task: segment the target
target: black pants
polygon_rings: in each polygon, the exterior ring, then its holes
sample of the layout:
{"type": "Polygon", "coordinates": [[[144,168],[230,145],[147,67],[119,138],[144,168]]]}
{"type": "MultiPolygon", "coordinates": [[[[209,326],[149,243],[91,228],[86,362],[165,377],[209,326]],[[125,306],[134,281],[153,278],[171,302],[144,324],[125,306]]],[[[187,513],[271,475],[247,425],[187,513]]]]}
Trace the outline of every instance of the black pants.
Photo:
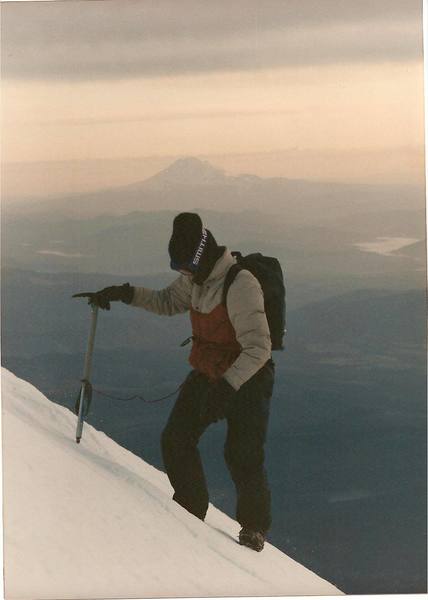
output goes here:
{"type": "MultiPolygon", "coordinates": [[[[266,532],[271,525],[270,493],[264,463],[264,450],[274,378],[274,368],[272,360],[267,362],[252,378],[242,385],[233,400],[226,416],[228,429],[224,452],[225,459],[237,491],[237,502],[236,517],[241,526],[254,530],[266,532]]],[[[185,381],[162,435],[162,450],[165,467],[174,492],[174,500],[200,519],[204,519],[208,508],[208,491],[199,452],[197,446],[202,434],[211,423],[202,421],[200,414],[200,408],[210,384],[205,376],[195,371],[191,371],[185,381]]]]}

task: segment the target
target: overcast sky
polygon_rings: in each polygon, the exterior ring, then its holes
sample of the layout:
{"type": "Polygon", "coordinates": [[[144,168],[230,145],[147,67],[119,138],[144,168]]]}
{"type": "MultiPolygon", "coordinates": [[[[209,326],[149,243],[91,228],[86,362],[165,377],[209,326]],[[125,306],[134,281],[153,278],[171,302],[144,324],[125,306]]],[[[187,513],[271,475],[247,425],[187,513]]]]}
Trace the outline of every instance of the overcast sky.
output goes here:
{"type": "Polygon", "coordinates": [[[83,1],[69,0],[51,3],[45,2],[8,3],[2,7],[2,16],[4,73],[7,77],[44,78],[66,77],[76,79],[137,77],[143,75],[173,74],[304,65],[336,64],[342,62],[368,62],[418,59],[421,55],[421,0],[242,0],[211,2],[196,0],[125,0],[83,1]]]}
{"type": "MultiPolygon", "coordinates": [[[[199,0],[70,0],[54,2],[10,2],[2,4],[2,58],[5,161],[137,157],[171,155],[223,155],[275,153],[293,148],[321,152],[389,149],[418,148],[423,143],[422,120],[422,1],[414,0],[243,0],[208,2],[199,0]]],[[[338,166],[337,179],[345,177],[342,167],[338,166]]]]}

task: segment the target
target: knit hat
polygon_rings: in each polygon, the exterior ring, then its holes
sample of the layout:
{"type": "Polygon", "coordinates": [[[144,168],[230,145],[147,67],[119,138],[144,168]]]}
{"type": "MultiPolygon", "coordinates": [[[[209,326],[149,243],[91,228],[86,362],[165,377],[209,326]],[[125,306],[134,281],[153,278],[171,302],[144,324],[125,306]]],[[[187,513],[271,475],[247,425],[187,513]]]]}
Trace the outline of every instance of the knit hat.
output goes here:
{"type": "Polygon", "coordinates": [[[181,268],[194,272],[196,271],[200,260],[205,248],[207,233],[198,214],[184,212],[176,216],[173,223],[173,232],[169,244],[168,249],[171,260],[171,268],[178,270],[181,268]]]}
{"type": "Polygon", "coordinates": [[[170,265],[172,269],[177,270],[185,269],[193,273],[193,282],[201,285],[209,275],[216,262],[223,254],[225,250],[225,246],[219,246],[211,232],[203,226],[202,221],[198,214],[184,212],[176,216],[173,223],[173,232],[169,244],[168,249],[171,261],[170,265]]]}

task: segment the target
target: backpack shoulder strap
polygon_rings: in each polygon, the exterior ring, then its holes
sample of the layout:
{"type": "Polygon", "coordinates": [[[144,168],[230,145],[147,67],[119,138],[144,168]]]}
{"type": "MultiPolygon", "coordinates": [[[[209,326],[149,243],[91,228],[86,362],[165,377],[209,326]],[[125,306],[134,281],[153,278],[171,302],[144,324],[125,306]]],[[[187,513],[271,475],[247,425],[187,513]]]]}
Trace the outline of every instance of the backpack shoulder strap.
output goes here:
{"type": "Polygon", "coordinates": [[[226,299],[228,291],[230,287],[237,275],[239,271],[244,269],[237,263],[231,266],[228,271],[226,275],[223,287],[222,298],[222,304],[226,307],[226,299]]]}

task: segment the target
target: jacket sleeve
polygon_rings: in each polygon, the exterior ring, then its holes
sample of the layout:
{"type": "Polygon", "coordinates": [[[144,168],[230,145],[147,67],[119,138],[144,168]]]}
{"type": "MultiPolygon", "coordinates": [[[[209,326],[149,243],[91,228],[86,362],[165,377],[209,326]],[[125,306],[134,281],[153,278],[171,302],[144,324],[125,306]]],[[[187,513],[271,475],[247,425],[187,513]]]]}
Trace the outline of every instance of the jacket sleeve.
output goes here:
{"type": "Polygon", "coordinates": [[[230,287],[227,296],[227,307],[230,320],[235,330],[237,340],[242,348],[240,355],[223,376],[233,387],[237,390],[261,368],[271,356],[271,341],[270,332],[264,307],[264,298],[262,288],[256,277],[248,271],[240,271],[230,287]]]}
{"type": "Polygon", "coordinates": [[[157,314],[170,316],[188,311],[191,307],[192,283],[189,277],[181,275],[168,286],[161,290],[153,290],[143,287],[135,287],[133,298],[131,304],[133,306],[140,307],[157,314]]]}

